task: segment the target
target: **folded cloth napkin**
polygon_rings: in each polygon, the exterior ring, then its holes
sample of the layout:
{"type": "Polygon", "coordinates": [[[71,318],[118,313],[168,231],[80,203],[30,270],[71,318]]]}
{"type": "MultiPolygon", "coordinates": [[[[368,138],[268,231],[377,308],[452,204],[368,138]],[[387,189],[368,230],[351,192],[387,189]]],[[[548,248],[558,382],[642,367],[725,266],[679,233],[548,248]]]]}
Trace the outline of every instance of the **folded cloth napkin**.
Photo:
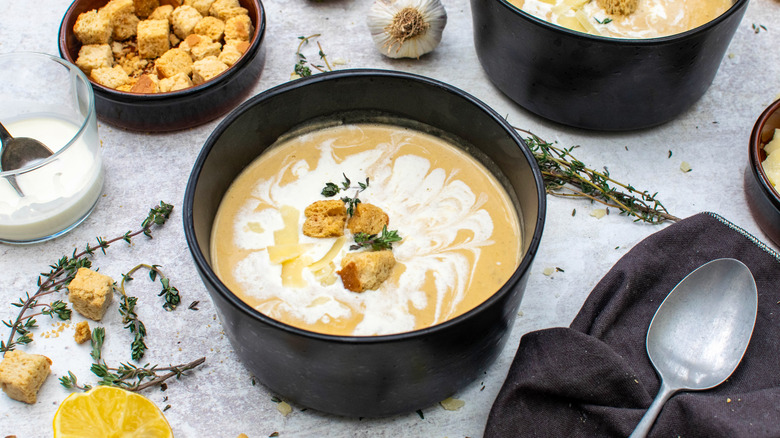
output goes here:
{"type": "Polygon", "coordinates": [[[746,264],[754,276],[759,294],[758,315],[751,341],[742,361],[727,382],[709,391],[678,392],[665,404],[650,433],[649,437],[780,437],[780,256],[748,233],[713,213],[700,213],[670,226],[643,240],[618,261],[593,290],[569,328],[553,328],[528,333],[523,336],[507,378],[491,410],[484,437],[626,437],[632,432],[659,390],[660,380],[648,358],[645,347],[647,329],[657,308],[677,283],[700,265],[718,258],[735,258],[746,264]]]}

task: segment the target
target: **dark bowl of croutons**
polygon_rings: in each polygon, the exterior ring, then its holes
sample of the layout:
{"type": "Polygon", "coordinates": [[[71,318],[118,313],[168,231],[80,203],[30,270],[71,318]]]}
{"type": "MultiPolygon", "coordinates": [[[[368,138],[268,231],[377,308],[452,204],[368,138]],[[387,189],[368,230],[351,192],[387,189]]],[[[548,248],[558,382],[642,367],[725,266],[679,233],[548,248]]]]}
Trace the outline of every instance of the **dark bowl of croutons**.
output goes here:
{"type": "Polygon", "coordinates": [[[475,48],[480,62],[488,77],[501,92],[525,109],[542,117],[568,126],[603,131],[627,131],[657,126],[680,116],[703,96],[713,81],[731,40],[747,8],[748,0],[713,0],[704,2],[616,0],[471,0],[475,48]]]}
{"type": "Polygon", "coordinates": [[[226,114],[249,94],[260,75],[265,61],[263,42],[265,27],[265,13],[260,0],[75,0],[68,9],[61,23],[59,33],[59,49],[61,57],[77,65],[89,78],[94,90],[97,115],[103,121],[130,130],[156,132],[180,130],[199,125],[226,114]]]}
{"type": "Polygon", "coordinates": [[[762,230],[776,245],[780,245],[780,151],[780,118],[780,100],[776,100],[766,108],[758,118],[752,130],[749,142],[748,155],[748,164],[745,169],[744,180],[744,188],[747,202],[752,215],[762,230]]]}
{"type": "Polygon", "coordinates": [[[190,252],[236,354],[257,379],[284,399],[322,412],[355,417],[379,417],[411,412],[447,399],[486,371],[503,350],[518,310],[545,223],[546,200],[542,175],[530,149],[506,120],[478,99],[446,83],[414,74],[383,70],[359,69],[321,73],[286,83],[252,97],[223,119],[205,143],[194,165],[185,191],[183,221],[190,252]]]}

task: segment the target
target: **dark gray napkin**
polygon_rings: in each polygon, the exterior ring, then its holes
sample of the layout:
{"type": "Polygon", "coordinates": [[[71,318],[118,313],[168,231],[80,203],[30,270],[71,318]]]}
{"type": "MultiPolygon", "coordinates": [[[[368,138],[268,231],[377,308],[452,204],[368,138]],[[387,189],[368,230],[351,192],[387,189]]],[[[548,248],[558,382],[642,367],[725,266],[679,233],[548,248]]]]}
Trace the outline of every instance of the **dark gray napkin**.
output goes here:
{"type": "Polygon", "coordinates": [[[726,257],[738,259],[748,266],[755,278],[759,296],[758,315],[753,335],[743,361],[725,383],[709,391],[676,393],[665,405],[650,433],[649,437],[780,437],[780,260],[773,250],[721,217],[710,213],[700,213],[670,226],[646,238],[619,260],[593,290],[569,328],[554,328],[528,333],[523,336],[507,378],[491,410],[484,437],[626,437],[632,432],[659,389],[660,381],[646,354],[645,341],[648,326],[657,308],[675,285],[691,271],[710,260],[726,257]]]}

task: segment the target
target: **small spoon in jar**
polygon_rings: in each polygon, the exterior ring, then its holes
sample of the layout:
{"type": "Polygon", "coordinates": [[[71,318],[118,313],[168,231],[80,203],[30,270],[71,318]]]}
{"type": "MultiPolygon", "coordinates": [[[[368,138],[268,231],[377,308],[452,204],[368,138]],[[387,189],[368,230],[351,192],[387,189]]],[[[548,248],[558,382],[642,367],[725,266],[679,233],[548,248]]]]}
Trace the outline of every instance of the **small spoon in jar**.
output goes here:
{"type": "MultiPolygon", "coordinates": [[[[36,162],[47,158],[54,154],[49,148],[39,141],[28,137],[13,137],[0,122],[0,148],[2,149],[0,153],[0,171],[11,171],[23,168],[36,162]]],[[[18,184],[14,175],[6,176],[9,183],[21,198],[25,196],[18,184]]]]}

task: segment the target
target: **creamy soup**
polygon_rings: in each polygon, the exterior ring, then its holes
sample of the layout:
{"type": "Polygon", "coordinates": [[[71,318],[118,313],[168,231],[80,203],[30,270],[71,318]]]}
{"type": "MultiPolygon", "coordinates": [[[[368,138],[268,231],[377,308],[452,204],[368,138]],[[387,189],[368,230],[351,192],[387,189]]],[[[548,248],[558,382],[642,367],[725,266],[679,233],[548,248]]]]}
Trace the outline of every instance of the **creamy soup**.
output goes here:
{"type": "Polygon", "coordinates": [[[599,35],[623,38],[651,38],[672,35],[692,29],[711,21],[725,12],[734,4],[734,0],[639,0],[638,7],[632,14],[625,16],[608,14],[593,0],[507,0],[512,4],[528,13],[555,24],[578,31],[599,35]]]}
{"type": "Polygon", "coordinates": [[[219,278],[245,302],[272,318],[300,328],[327,334],[365,336],[405,332],[438,324],[478,306],[502,286],[516,269],[522,257],[518,216],[504,188],[485,167],[461,149],[433,135],[391,124],[343,124],[319,129],[279,142],[250,164],[232,184],[219,207],[212,234],[212,264],[219,278]],[[397,230],[402,240],[392,245],[396,263],[389,278],[376,289],[357,293],[346,289],[336,272],[341,259],[349,250],[354,237],[347,229],[343,238],[312,238],[301,234],[305,208],[314,202],[326,199],[320,192],[328,181],[340,185],[346,175],[355,184],[368,178],[369,186],[357,196],[362,201],[382,208],[389,218],[388,230],[397,230]],[[279,264],[278,244],[281,238],[304,250],[300,255],[279,264]]]}

